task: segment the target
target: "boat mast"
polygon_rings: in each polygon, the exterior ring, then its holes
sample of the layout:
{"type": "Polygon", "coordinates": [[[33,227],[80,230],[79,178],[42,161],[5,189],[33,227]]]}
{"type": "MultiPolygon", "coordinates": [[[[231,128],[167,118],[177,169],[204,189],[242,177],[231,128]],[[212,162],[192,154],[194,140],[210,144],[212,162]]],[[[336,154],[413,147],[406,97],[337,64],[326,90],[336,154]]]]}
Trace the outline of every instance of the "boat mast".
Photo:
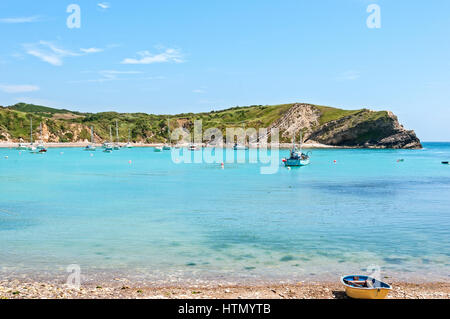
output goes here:
{"type": "Polygon", "coordinates": [[[30,142],[32,146],[33,143],[32,128],[32,117],[30,117],[30,142]]]}
{"type": "Polygon", "coordinates": [[[42,143],[43,142],[42,137],[42,122],[40,122],[40,143],[42,143]]]}
{"type": "Polygon", "coordinates": [[[302,131],[300,131],[300,152],[302,152],[303,140],[302,131]]]}
{"type": "Polygon", "coordinates": [[[171,145],[171,141],[170,130],[170,120],[168,117],[167,121],[168,131],[168,141],[169,145],[171,145]]]}
{"type": "Polygon", "coordinates": [[[116,119],[116,141],[118,145],[119,143],[119,139],[118,126],[118,122],[116,119]]]}

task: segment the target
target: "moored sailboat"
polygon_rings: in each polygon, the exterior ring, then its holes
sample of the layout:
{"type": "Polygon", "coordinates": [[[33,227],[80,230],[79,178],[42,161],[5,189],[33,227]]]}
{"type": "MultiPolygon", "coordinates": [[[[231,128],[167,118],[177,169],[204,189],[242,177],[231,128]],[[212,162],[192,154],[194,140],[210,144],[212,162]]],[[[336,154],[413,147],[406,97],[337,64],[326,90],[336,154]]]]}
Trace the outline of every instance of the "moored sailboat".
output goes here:
{"type": "Polygon", "coordinates": [[[91,144],[87,145],[85,149],[83,150],[88,151],[96,151],[96,148],[94,144],[94,129],[92,125],[91,128],[91,144]]]}

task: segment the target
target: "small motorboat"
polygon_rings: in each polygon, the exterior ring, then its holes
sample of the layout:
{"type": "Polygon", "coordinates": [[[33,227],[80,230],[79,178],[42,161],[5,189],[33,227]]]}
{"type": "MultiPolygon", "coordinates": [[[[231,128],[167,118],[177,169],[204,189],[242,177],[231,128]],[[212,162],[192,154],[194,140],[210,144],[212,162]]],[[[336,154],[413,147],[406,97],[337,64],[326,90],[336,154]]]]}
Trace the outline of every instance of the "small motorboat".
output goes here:
{"type": "Polygon", "coordinates": [[[449,165],[449,161],[442,161],[442,164],[445,165],[449,165]]]}
{"type": "Polygon", "coordinates": [[[96,147],[94,145],[90,144],[91,145],[87,145],[84,150],[87,151],[96,151],[96,147]]]}
{"type": "Polygon", "coordinates": [[[197,145],[193,144],[192,143],[189,147],[189,150],[192,151],[197,151],[198,149],[197,145]]]}
{"type": "Polygon", "coordinates": [[[341,278],[341,283],[345,286],[345,290],[348,297],[355,299],[385,299],[389,293],[393,288],[388,284],[371,277],[363,275],[349,275],[341,278]]]}
{"type": "Polygon", "coordinates": [[[162,152],[163,148],[164,147],[159,146],[154,148],[154,152],[162,152]]]}
{"type": "Polygon", "coordinates": [[[163,150],[168,151],[166,150],[171,150],[171,146],[168,145],[164,145],[163,148],[163,150]]]}
{"type": "Polygon", "coordinates": [[[27,150],[28,148],[27,146],[21,143],[19,143],[17,148],[15,149],[20,150],[27,150]]]}
{"type": "Polygon", "coordinates": [[[104,143],[103,146],[104,150],[103,152],[107,153],[111,153],[113,150],[113,145],[109,143],[104,143]]]}

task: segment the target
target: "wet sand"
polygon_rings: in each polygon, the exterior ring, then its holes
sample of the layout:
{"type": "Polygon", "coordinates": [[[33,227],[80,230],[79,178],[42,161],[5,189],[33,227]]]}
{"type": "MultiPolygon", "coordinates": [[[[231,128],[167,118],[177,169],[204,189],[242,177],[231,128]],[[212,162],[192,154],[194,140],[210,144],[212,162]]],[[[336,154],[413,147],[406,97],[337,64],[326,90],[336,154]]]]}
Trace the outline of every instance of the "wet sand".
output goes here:
{"type": "MultiPolygon", "coordinates": [[[[322,283],[313,283],[299,282],[295,284],[278,285],[233,286],[221,285],[203,285],[184,287],[139,287],[139,285],[118,285],[114,286],[108,285],[83,285],[78,289],[70,288],[63,284],[52,284],[41,282],[20,282],[16,280],[0,281],[0,299],[343,299],[347,298],[342,285],[338,282],[322,283]]],[[[418,284],[419,283],[392,282],[393,289],[387,299],[450,299],[450,283],[439,282],[418,284]]]]}

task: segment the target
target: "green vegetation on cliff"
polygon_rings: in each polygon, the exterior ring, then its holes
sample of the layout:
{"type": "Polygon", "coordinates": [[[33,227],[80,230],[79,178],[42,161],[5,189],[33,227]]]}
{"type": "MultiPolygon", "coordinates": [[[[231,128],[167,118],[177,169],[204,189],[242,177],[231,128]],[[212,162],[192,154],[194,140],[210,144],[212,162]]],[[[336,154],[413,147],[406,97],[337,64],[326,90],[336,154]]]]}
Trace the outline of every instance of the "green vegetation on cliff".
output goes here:
{"type": "MultiPolygon", "coordinates": [[[[394,115],[386,111],[375,112],[366,109],[356,110],[346,110],[325,106],[303,104],[257,105],[242,107],[235,107],[224,110],[199,113],[186,113],[175,115],[158,115],[142,113],[119,113],[115,112],[83,113],[31,104],[20,103],[9,107],[0,107],[0,140],[17,142],[22,141],[29,141],[30,119],[33,119],[33,140],[39,139],[39,127],[42,122],[44,142],[78,142],[90,140],[90,126],[94,127],[96,142],[110,140],[110,134],[112,130],[112,140],[116,141],[115,122],[119,122],[119,139],[123,142],[128,140],[129,131],[133,142],[156,143],[168,142],[169,130],[181,127],[191,130],[196,120],[202,120],[203,129],[216,128],[222,130],[224,137],[226,128],[232,127],[245,128],[268,128],[274,125],[280,128],[281,133],[303,130],[305,138],[331,145],[337,145],[371,147],[407,147],[411,148],[420,147],[420,142],[412,131],[407,131],[402,128],[394,115]],[[310,126],[306,127],[299,119],[305,117],[310,126]],[[395,135],[393,140],[379,144],[379,142],[395,135]],[[396,140],[401,139],[402,143],[397,145],[396,140]],[[302,115],[300,110],[308,111],[302,115]]],[[[290,142],[291,134],[281,134],[280,142],[290,142]]]]}

